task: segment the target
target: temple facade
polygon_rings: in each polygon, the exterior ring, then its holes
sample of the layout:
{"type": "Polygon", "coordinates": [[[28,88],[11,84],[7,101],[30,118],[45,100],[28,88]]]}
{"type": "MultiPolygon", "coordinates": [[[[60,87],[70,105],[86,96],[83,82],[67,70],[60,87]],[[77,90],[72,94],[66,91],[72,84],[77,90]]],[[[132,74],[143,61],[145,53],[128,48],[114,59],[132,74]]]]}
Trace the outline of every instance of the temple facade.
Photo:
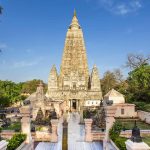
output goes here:
{"type": "Polygon", "coordinates": [[[73,109],[80,110],[81,107],[84,106],[91,101],[94,101],[94,104],[97,105],[99,104],[101,99],[102,99],[102,93],[101,89],[99,73],[97,68],[94,64],[91,74],[89,71],[88,63],[87,58],[86,51],[83,34],[81,26],[79,24],[76,14],[76,12],[74,12],[73,18],[71,23],[68,29],[66,36],[64,48],[62,59],[62,62],[60,67],[60,71],[59,75],[56,68],[54,64],[52,68],[50,71],[48,82],[48,89],[46,94],[47,98],[49,98],[55,105],[55,102],[60,104],[60,109],[65,110],[71,110],[73,109]]]}

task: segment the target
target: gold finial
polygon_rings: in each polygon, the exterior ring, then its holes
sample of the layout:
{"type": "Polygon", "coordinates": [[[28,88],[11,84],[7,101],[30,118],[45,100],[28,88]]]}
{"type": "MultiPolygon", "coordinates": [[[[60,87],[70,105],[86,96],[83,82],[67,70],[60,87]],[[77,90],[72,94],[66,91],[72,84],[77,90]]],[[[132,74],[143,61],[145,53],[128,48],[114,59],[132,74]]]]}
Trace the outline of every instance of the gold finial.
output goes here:
{"type": "Polygon", "coordinates": [[[74,8],[74,16],[76,16],[76,10],[74,8]]]}

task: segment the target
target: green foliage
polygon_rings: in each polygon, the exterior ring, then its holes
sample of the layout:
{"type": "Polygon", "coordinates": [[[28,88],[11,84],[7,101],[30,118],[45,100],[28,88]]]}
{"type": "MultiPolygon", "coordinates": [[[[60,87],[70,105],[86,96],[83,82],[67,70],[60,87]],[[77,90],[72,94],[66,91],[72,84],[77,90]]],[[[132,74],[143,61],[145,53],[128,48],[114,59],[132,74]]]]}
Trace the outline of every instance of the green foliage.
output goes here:
{"type": "Polygon", "coordinates": [[[115,76],[113,72],[108,71],[106,72],[105,73],[103,79],[101,81],[102,91],[104,96],[109,90],[111,90],[113,87],[114,89],[117,84],[117,82],[115,76]]]}
{"type": "MultiPolygon", "coordinates": [[[[33,79],[35,80],[28,81],[23,84],[22,88],[21,92],[22,90],[22,93],[27,93],[31,94],[36,91],[37,87],[39,84],[41,80],[33,79]]],[[[43,83],[44,85],[44,91],[46,92],[47,89],[47,85],[43,83]]],[[[42,82],[43,82],[43,81],[42,80],[42,82]]]]}
{"type": "Polygon", "coordinates": [[[27,135],[23,134],[19,133],[21,134],[15,134],[9,141],[7,148],[7,150],[14,150],[21,145],[24,140],[25,142],[26,136],[27,135]]]}
{"type": "Polygon", "coordinates": [[[150,137],[144,137],[143,140],[143,142],[147,143],[150,147],[150,137]]]}
{"type": "MultiPolygon", "coordinates": [[[[123,127],[123,130],[132,130],[133,128],[135,123],[133,119],[126,119],[128,120],[122,119],[118,119],[121,123],[123,127]]],[[[149,130],[150,129],[150,125],[146,123],[143,121],[141,121],[137,120],[136,123],[138,127],[142,130],[149,130]]]]}
{"type": "Polygon", "coordinates": [[[110,137],[113,141],[119,136],[122,129],[122,125],[120,121],[116,121],[111,129],[110,128],[109,135],[110,137]]]}
{"type": "Polygon", "coordinates": [[[20,97],[21,85],[19,84],[17,84],[11,81],[7,81],[7,80],[5,81],[1,81],[0,79],[0,106],[2,107],[6,107],[18,101],[20,101],[20,97]]]}
{"type": "MultiPolygon", "coordinates": [[[[30,94],[34,92],[35,92],[37,87],[40,82],[40,80],[38,80],[34,79],[34,80],[29,81],[22,83],[24,82],[16,83],[15,83],[11,81],[6,81],[8,80],[4,81],[0,80],[0,107],[6,107],[10,106],[15,103],[26,99],[27,97],[23,95],[20,94],[25,93],[30,93],[30,94]]],[[[44,85],[44,89],[46,92],[47,88],[47,86],[45,83],[44,85]]]]}
{"type": "Polygon", "coordinates": [[[124,150],[126,150],[126,145],[125,144],[126,138],[119,137],[121,131],[123,127],[122,126],[121,122],[117,121],[116,121],[111,129],[110,128],[109,135],[112,140],[116,145],[119,149],[124,150]]]}
{"type": "Polygon", "coordinates": [[[148,65],[143,65],[135,69],[129,73],[129,76],[127,81],[128,81],[129,88],[128,89],[128,96],[127,94],[129,101],[133,102],[131,101],[141,101],[150,103],[150,82],[149,84],[150,78],[150,65],[146,64],[148,65]]]}
{"type": "Polygon", "coordinates": [[[121,150],[126,150],[126,146],[125,142],[127,139],[123,137],[118,137],[115,141],[116,146],[121,150]]]}
{"type": "Polygon", "coordinates": [[[42,131],[42,126],[38,126],[37,128],[36,126],[36,131],[42,131]]]}
{"type": "Polygon", "coordinates": [[[9,126],[3,128],[3,130],[11,130],[20,131],[21,129],[21,123],[20,122],[17,122],[13,123],[9,126]]]}

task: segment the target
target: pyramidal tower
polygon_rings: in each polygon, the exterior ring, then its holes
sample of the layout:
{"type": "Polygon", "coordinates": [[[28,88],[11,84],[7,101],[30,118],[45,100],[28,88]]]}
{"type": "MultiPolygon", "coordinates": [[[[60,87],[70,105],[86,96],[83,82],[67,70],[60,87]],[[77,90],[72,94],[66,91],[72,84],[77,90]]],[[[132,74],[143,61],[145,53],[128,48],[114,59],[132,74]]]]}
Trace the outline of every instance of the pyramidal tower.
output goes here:
{"type": "Polygon", "coordinates": [[[83,35],[83,33],[78,21],[76,14],[76,11],[74,11],[74,13],[72,21],[67,32],[64,49],[62,61],[60,73],[61,78],[64,78],[72,75],[79,76],[80,79],[81,77],[83,81],[83,78],[85,82],[84,85],[86,89],[88,86],[89,72],[87,60],[86,51],[83,35]]]}
{"type": "Polygon", "coordinates": [[[85,105],[86,101],[93,100],[97,100],[98,102],[101,98],[102,100],[102,95],[100,81],[98,70],[95,65],[93,68],[90,76],[88,65],[86,51],[84,39],[82,29],[79,23],[77,18],[76,11],[74,11],[73,17],[70,25],[67,32],[64,47],[61,66],[60,67],[60,74],[57,73],[57,70],[55,66],[53,66],[50,72],[48,83],[48,90],[46,94],[46,95],[51,101],[59,103],[65,108],[72,109],[72,108],[77,109],[79,110],[81,106],[85,105]]]}

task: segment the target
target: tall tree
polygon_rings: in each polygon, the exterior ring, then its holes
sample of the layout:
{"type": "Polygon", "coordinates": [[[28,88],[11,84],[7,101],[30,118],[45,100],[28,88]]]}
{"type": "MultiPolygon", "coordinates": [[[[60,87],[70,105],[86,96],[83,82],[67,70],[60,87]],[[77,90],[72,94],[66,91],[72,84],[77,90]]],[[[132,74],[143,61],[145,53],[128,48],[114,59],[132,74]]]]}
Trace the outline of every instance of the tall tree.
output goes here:
{"type": "Polygon", "coordinates": [[[113,87],[114,89],[117,84],[117,81],[115,76],[113,72],[107,71],[104,73],[104,74],[103,78],[101,80],[102,92],[104,96],[109,90],[111,90],[113,87]]]}
{"type": "Polygon", "coordinates": [[[150,102],[150,65],[146,64],[144,65],[143,65],[135,69],[129,73],[128,82],[129,86],[128,91],[128,96],[131,101],[139,101],[150,102]]]}

